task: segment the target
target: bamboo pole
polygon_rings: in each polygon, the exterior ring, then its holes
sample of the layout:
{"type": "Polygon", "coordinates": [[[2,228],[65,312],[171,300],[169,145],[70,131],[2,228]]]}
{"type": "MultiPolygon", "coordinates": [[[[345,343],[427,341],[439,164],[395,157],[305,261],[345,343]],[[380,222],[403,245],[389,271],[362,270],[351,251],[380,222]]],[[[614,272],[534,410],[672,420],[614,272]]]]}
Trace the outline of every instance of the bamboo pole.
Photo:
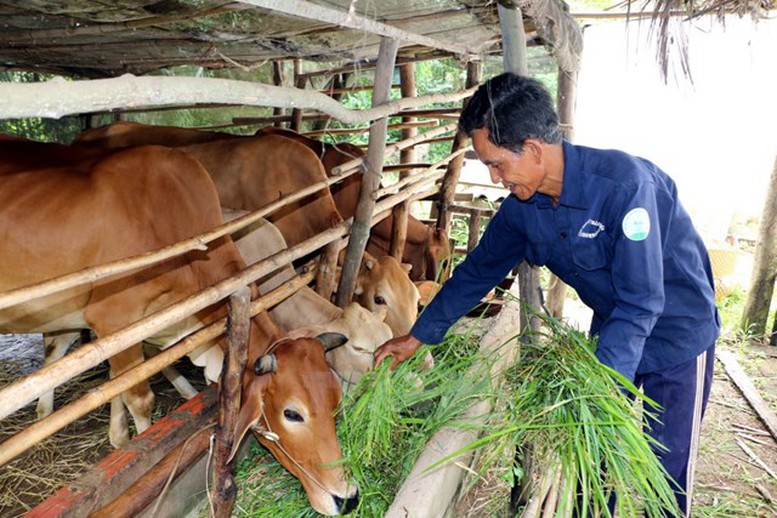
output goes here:
{"type": "MultiPolygon", "coordinates": [[[[414,170],[419,169],[423,169],[427,168],[432,165],[428,163],[417,163],[409,162],[405,163],[384,165],[383,172],[404,171],[414,170]]],[[[404,178],[406,176],[400,175],[400,178],[404,178]]]]}
{"type": "MultiPolygon", "coordinates": [[[[345,135],[365,133],[370,131],[371,126],[364,126],[366,127],[350,128],[334,128],[311,131],[303,133],[304,136],[312,137],[330,135],[345,135]]],[[[432,120],[428,121],[421,121],[410,123],[397,123],[389,124],[388,129],[390,130],[410,128],[431,127],[439,126],[439,122],[436,120],[432,120]]]]}
{"type": "MultiPolygon", "coordinates": [[[[402,262],[407,234],[409,203],[405,202],[393,208],[392,221],[392,231],[389,249],[389,255],[402,262]]],[[[404,98],[417,96],[414,63],[399,66],[401,94],[404,98]]],[[[418,134],[418,129],[414,126],[415,118],[404,114],[402,118],[402,123],[411,125],[401,128],[401,140],[413,138],[418,134]]],[[[416,162],[416,156],[415,147],[400,151],[400,164],[406,164],[416,162]]],[[[409,174],[405,168],[400,173],[400,179],[406,178],[409,174]]]]}
{"type": "MultiPolygon", "coordinates": [[[[430,118],[450,119],[457,119],[461,108],[439,108],[431,109],[403,110],[393,115],[389,117],[412,116],[422,116],[430,118]]],[[[212,128],[218,128],[249,125],[263,125],[274,124],[291,121],[291,115],[272,115],[274,116],[254,117],[233,117],[231,124],[227,124],[215,126],[212,128]]],[[[314,120],[327,120],[331,118],[328,114],[320,114],[310,113],[303,115],[303,121],[314,120]]],[[[196,105],[189,108],[203,108],[208,106],[200,105],[196,105]]],[[[215,105],[212,107],[222,107],[227,105],[215,105]]],[[[170,109],[181,109],[182,107],[169,108],[170,109]]],[[[163,110],[167,108],[158,108],[155,110],[163,110]]],[[[145,110],[135,110],[138,111],[147,111],[145,110]]]]}
{"type": "Polygon", "coordinates": [[[227,324],[227,344],[221,376],[220,391],[219,423],[216,435],[213,460],[211,499],[213,503],[213,513],[216,518],[228,518],[231,514],[237,490],[234,480],[234,462],[228,462],[236,436],[237,421],[241,405],[241,391],[244,372],[246,367],[249,333],[251,292],[247,286],[232,294],[229,298],[227,324]]]}
{"type": "MultiPolygon", "coordinates": [[[[457,125],[455,123],[439,127],[428,131],[413,138],[398,142],[385,147],[385,156],[390,156],[402,150],[413,146],[419,143],[424,142],[429,138],[455,130],[457,125]]],[[[338,176],[343,174],[348,171],[361,167],[364,162],[365,157],[354,159],[332,168],[332,175],[338,176]]]]}
{"type": "MultiPolygon", "coordinates": [[[[301,74],[302,67],[300,59],[294,59],[294,82],[296,89],[304,90],[307,80],[307,78],[301,74]]],[[[302,107],[293,107],[291,115],[290,129],[300,132],[303,116],[302,107]]]]}
{"type": "MultiPolygon", "coordinates": [[[[574,127],[573,129],[577,72],[566,72],[559,66],[558,75],[558,86],[557,101],[559,121],[562,128],[563,135],[566,140],[572,141],[574,137],[574,127]]],[[[566,297],[567,287],[565,283],[554,274],[550,273],[546,298],[548,310],[551,316],[558,318],[563,317],[563,310],[566,297]]]]}
{"type": "MultiPolygon", "coordinates": [[[[387,134],[388,118],[384,118],[374,122],[370,129],[369,146],[365,163],[368,167],[363,171],[359,197],[359,201],[355,210],[354,219],[351,235],[343,264],[336,300],[337,306],[344,308],[353,298],[358,273],[371,228],[370,220],[375,204],[373,193],[379,187],[381,172],[385,154],[385,147],[387,134]]],[[[372,98],[373,107],[377,107],[388,102],[397,52],[399,47],[399,40],[383,36],[380,45],[378,64],[375,75],[375,86],[372,98]]]]}
{"type": "MultiPolygon", "coordinates": [[[[445,176],[443,180],[438,201],[436,205],[437,217],[436,227],[445,230],[446,234],[450,232],[451,219],[452,215],[448,207],[453,203],[464,157],[462,157],[449,163],[445,176]]],[[[467,63],[467,76],[466,83],[467,87],[472,88],[479,84],[481,77],[481,67],[480,63],[472,62],[467,63]]],[[[454,153],[465,147],[467,138],[466,134],[457,128],[450,151],[454,153]]]]}
{"type": "Polygon", "coordinates": [[[428,178],[434,178],[435,180],[441,177],[445,173],[436,170],[462,154],[466,152],[469,148],[465,148],[451,154],[422,171],[407,177],[393,184],[377,190],[373,195],[375,199],[379,198],[387,194],[398,191],[408,185],[410,185],[428,178]]]}
{"type": "MultiPolygon", "coordinates": [[[[44,419],[34,423],[21,432],[0,443],[0,467],[34,445],[91,411],[105,404],[140,381],[150,377],[201,346],[214,340],[224,332],[226,327],[226,316],[210,324],[144,362],[95,388],[77,400],[61,408],[44,419]]],[[[293,279],[262,297],[252,302],[250,311],[253,316],[281,302],[311,281],[314,274],[312,270],[293,279]]],[[[65,370],[60,364],[74,363],[71,358],[76,357],[80,351],[98,343],[100,339],[83,346],[64,358],[28,376],[36,380],[31,386],[35,387],[48,380],[56,381],[52,388],[72,377],[60,374],[65,370]]],[[[38,395],[12,390],[19,382],[0,391],[1,419],[35,399],[38,395]],[[9,397],[23,398],[27,401],[17,401],[17,407],[10,411],[6,409],[9,397]]],[[[95,365],[88,365],[78,373],[82,372],[95,365]]]]}

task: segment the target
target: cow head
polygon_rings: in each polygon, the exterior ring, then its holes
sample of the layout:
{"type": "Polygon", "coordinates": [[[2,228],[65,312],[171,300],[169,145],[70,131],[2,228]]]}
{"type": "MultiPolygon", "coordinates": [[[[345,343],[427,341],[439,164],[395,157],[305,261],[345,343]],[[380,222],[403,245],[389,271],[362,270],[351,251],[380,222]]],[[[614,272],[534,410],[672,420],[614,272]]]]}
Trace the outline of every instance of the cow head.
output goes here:
{"type": "Polygon", "coordinates": [[[331,333],[326,333],[314,338],[284,338],[273,344],[268,352],[253,361],[253,372],[245,374],[243,390],[243,402],[238,420],[237,433],[233,456],[246,432],[251,430],[259,440],[285,468],[301,481],[313,509],[324,515],[344,514],[355,508],[358,500],[358,488],[345,480],[340,447],[336,436],[334,414],[342,396],[339,382],[325,361],[324,349],[343,343],[347,338],[331,333]]]}
{"type": "Polygon", "coordinates": [[[418,290],[409,277],[410,265],[400,263],[391,256],[385,256],[378,259],[366,256],[358,277],[354,293],[358,302],[372,311],[377,311],[382,305],[387,308],[386,322],[391,329],[394,336],[399,336],[408,334],[418,315],[418,304],[420,297],[418,290]]]}
{"type": "Polygon", "coordinates": [[[327,362],[334,369],[346,386],[357,383],[363,374],[372,369],[373,365],[373,352],[382,344],[392,338],[391,328],[384,321],[387,314],[386,306],[381,306],[375,311],[368,310],[355,302],[351,302],[344,310],[342,315],[335,320],[322,326],[328,330],[342,333],[348,336],[348,341],[341,347],[334,348],[326,353],[327,362]]]}

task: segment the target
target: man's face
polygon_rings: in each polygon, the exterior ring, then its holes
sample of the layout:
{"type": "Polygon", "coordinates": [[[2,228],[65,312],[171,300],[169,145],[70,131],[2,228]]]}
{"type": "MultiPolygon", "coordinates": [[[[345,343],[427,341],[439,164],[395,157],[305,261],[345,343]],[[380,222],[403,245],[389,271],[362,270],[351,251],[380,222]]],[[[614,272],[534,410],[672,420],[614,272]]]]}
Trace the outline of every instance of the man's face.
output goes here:
{"type": "Polygon", "coordinates": [[[536,193],[544,178],[544,174],[529,146],[525,144],[523,151],[519,154],[506,148],[498,146],[488,139],[488,131],[484,129],[478,129],[473,132],[472,137],[473,146],[479,158],[488,168],[493,183],[500,183],[518,198],[522,200],[527,200],[536,193]]]}

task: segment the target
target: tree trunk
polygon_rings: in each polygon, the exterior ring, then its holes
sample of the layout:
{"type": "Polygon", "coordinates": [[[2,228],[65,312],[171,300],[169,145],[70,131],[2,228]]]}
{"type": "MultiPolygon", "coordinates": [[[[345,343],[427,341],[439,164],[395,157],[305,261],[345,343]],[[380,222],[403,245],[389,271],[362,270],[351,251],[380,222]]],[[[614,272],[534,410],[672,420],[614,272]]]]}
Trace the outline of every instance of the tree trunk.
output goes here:
{"type": "MultiPolygon", "coordinates": [[[[758,240],[755,253],[754,264],[749,288],[740,326],[744,332],[765,338],[768,317],[775,281],[777,277],[777,156],[775,161],[762,213],[758,240]]],[[[773,335],[771,342],[774,346],[775,339],[773,335]]]]}

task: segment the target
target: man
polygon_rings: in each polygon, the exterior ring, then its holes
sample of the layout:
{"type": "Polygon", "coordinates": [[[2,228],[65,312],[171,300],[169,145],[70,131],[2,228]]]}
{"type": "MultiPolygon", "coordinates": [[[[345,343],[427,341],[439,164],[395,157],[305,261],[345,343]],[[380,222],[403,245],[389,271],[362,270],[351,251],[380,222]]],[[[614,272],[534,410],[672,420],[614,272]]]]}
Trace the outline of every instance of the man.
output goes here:
{"type": "Polygon", "coordinates": [[[525,259],[535,265],[544,265],[577,291],[582,301],[594,310],[590,334],[599,336],[596,357],[643,388],[646,395],[661,404],[660,423],[650,423],[649,433],[669,449],[657,455],[679,487],[676,494],[680,509],[689,516],[694,467],[701,420],[709,395],[719,319],[715,305],[711,268],[706,249],[678,198],[674,182],[654,164],[618,151],[586,148],[562,140],[551,96],[538,81],[513,74],[502,74],[481,85],[462,114],[459,125],[471,138],[480,160],[488,166],[493,183],[502,183],[513,194],[504,201],[478,245],[454,273],[414,325],[409,335],[389,340],[375,352],[375,364],[392,355],[392,367],[411,356],[422,343],[440,343],[448,329],[506,275],[513,266],[525,259]]]}

